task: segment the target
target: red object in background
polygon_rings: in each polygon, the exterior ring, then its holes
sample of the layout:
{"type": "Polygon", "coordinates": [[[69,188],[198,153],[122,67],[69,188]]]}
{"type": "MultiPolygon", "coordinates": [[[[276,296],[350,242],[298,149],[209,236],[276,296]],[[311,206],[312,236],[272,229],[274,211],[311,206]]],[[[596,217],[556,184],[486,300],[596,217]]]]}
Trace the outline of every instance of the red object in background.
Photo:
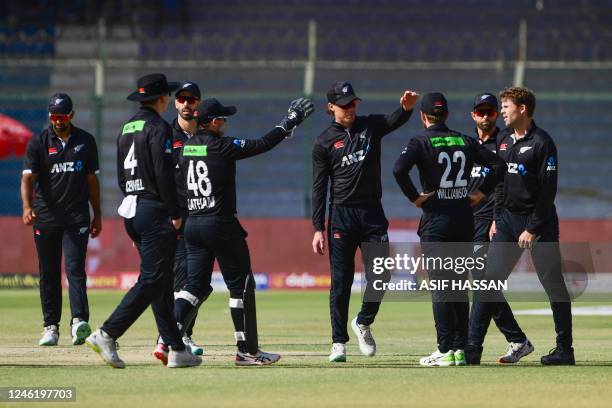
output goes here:
{"type": "MultiPolygon", "coordinates": [[[[249,234],[248,243],[253,271],[268,274],[270,289],[317,289],[328,288],[330,280],[329,267],[329,257],[314,254],[311,245],[313,231],[311,221],[303,218],[242,218],[241,223],[249,234]]],[[[125,232],[121,217],[105,217],[103,221],[104,229],[99,238],[89,240],[86,269],[88,274],[88,285],[93,288],[129,288],[137,278],[139,266],[138,254],[125,232]]],[[[33,236],[37,232],[33,228],[24,226],[19,216],[0,216],[0,228],[2,240],[0,247],[0,287],[2,287],[2,277],[14,275],[37,275],[39,270],[33,236]]],[[[612,219],[561,219],[560,226],[562,243],[590,243],[592,250],[599,256],[593,262],[595,270],[602,272],[612,272],[612,255],[608,249],[612,238],[612,219]]],[[[419,223],[419,219],[390,219],[390,231],[404,231],[409,233],[403,239],[409,242],[418,240],[415,233],[419,223]]],[[[362,270],[360,253],[355,260],[358,271],[362,270]]],[[[214,270],[220,270],[216,264],[214,270]]]]}
{"type": "Polygon", "coordinates": [[[33,134],[24,124],[6,115],[0,114],[0,159],[10,156],[22,157],[25,153],[27,144],[33,134]]]}

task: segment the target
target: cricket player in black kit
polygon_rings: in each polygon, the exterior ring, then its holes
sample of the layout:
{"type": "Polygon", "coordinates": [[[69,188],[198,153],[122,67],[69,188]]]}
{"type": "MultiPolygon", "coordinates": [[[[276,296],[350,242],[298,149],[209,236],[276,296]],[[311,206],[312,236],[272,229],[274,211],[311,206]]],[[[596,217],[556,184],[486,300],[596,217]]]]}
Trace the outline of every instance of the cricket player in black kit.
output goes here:
{"type": "Polygon", "coordinates": [[[50,126],[34,137],[28,143],[21,183],[21,195],[23,203],[23,221],[25,225],[33,225],[33,233],[39,261],[40,283],[40,293],[44,322],[44,332],[39,342],[40,346],[54,346],[58,344],[62,305],[61,260],[63,251],[68,282],[71,313],[70,327],[73,345],[80,345],[91,332],[89,324],[89,311],[86,287],[85,261],[89,235],[94,238],[100,234],[102,228],[101,221],[99,182],[97,176],[99,170],[97,148],[94,137],[71,123],[74,116],[72,101],[68,94],[58,93],[50,98],[48,107],[50,126]],[[89,202],[92,207],[94,216],[90,221],[89,202]]]}
{"type": "MultiPolygon", "coordinates": [[[[499,110],[497,98],[492,94],[486,93],[476,95],[471,116],[476,125],[476,134],[478,142],[489,151],[497,154],[498,144],[497,136],[500,130],[496,125],[499,110]]],[[[474,258],[486,258],[490,239],[489,234],[494,218],[494,211],[495,205],[494,194],[489,194],[477,205],[473,207],[474,223],[474,258]]],[[[501,308],[493,315],[494,322],[510,344],[507,354],[499,359],[503,362],[510,362],[513,358],[513,345],[526,342],[526,336],[521,330],[515,331],[516,323],[506,327],[503,323],[514,320],[511,310],[507,304],[503,304],[501,308]]],[[[470,342],[470,338],[479,337],[476,333],[487,332],[489,321],[485,322],[488,326],[483,328],[477,326],[477,320],[472,317],[469,323],[468,343],[465,349],[465,356],[467,364],[472,365],[480,364],[480,360],[482,352],[482,344],[474,344],[470,342]]],[[[470,193],[475,192],[482,184],[490,170],[487,166],[473,165],[468,189],[470,193]]],[[[472,270],[472,279],[483,280],[485,270],[476,270],[472,270]]],[[[477,315],[481,303],[476,300],[472,302],[471,316],[477,315]]],[[[499,183],[496,188],[500,188],[503,183],[499,183]]]]}
{"type": "MultiPolygon", "coordinates": [[[[503,161],[481,145],[473,138],[449,129],[445,123],[448,116],[447,101],[441,93],[428,93],[422,99],[420,116],[425,129],[422,135],[412,138],[394,165],[394,175],[402,191],[410,201],[423,210],[418,232],[421,239],[422,249],[426,258],[443,257],[471,256],[474,225],[471,206],[476,204],[492,191],[503,171],[503,161]],[[469,194],[468,179],[475,162],[492,169],[476,192],[469,194]],[[415,164],[418,168],[424,193],[419,194],[408,174],[415,164]],[[457,249],[445,247],[439,243],[454,243],[457,249]]],[[[464,350],[467,342],[469,309],[467,290],[432,290],[432,301],[438,347],[434,353],[419,360],[422,366],[450,366],[466,364],[464,350]]],[[[461,281],[467,279],[466,275],[450,270],[428,269],[430,280],[461,281]]]]}
{"type": "MultiPolygon", "coordinates": [[[[201,93],[199,87],[194,82],[186,82],[175,92],[175,107],[179,115],[172,121],[173,143],[172,147],[175,170],[175,178],[177,190],[177,203],[181,213],[182,224],[177,233],[177,243],[174,260],[174,290],[175,296],[186,283],[187,273],[187,251],[184,236],[184,226],[188,214],[186,189],[178,162],[185,142],[193,136],[197,130],[198,124],[196,115],[201,99],[201,93]]],[[[184,343],[189,346],[194,355],[202,355],[205,350],[192,340],[193,329],[195,318],[186,330],[183,339],[184,343]]],[[[168,346],[163,343],[162,337],[158,335],[158,342],[152,354],[166,364],[169,351],[168,346]]]]}
{"type": "MultiPolygon", "coordinates": [[[[327,93],[328,113],[334,117],[332,124],[315,139],[312,155],[313,166],[312,219],[315,232],[312,243],[314,253],[325,255],[325,212],[328,185],[331,180],[328,228],[329,252],[331,269],[330,311],[332,327],[332,347],[329,362],[346,362],[346,343],[349,339],[347,328],[350,294],[355,272],[354,257],[362,242],[388,243],[387,229],[388,225],[381,203],[382,192],[381,181],[381,139],[407,122],[418,97],[415,92],[405,91],[400,100],[400,106],[390,115],[356,116],[356,106],[360,100],[355,94],[352,85],[346,82],[335,82],[327,93]]],[[[358,339],[361,353],[372,357],[376,351],[376,345],[370,329],[381,303],[363,301],[361,311],[350,324],[358,339]]]]}
{"type": "Polygon", "coordinates": [[[151,304],[159,333],[171,349],[168,359],[168,367],[173,368],[201,365],[201,357],[192,355],[190,348],[185,346],[173,315],[173,298],[172,294],[173,264],[176,242],[176,231],[181,225],[180,211],[177,202],[172,153],[172,131],[169,124],[160,116],[168,107],[170,93],[179,87],[179,83],[167,82],[164,74],[150,74],[138,79],[138,90],[127,96],[128,100],[141,102],[140,109],[123,127],[117,141],[117,170],[119,185],[125,197],[118,211],[123,218],[126,230],[138,250],[141,259],[139,279],[126,294],[119,305],[103,325],[86,340],[87,344],[111,366],[117,368],[124,368],[125,364],[117,354],[116,341],[151,304]]]}
{"type": "MultiPolygon", "coordinates": [[[[535,97],[531,90],[519,87],[503,89],[500,95],[502,106],[501,112],[507,129],[500,133],[499,152],[507,163],[503,186],[496,194],[497,215],[492,229],[493,237],[488,253],[488,261],[485,278],[492,280],[506,280],[525,248],[530,249],[536,271],[550,301],[556,333],[556,348],[540,359],[543,365],[575,365],[572,338],[571,300],[561,272],[561,257],[558,244],[559,234],[559,224],[554,203],[557,189],[558,158],[555,144],[552,138],[534,123],[535,97]]],[[[482,329],[474,334],[473,343],[482,345],[489,319],[506,303],[502,293],[493,291],[476,296],[486,296],[474,318],[476,325],[482,329]]],[[[515,363],[534,348],[525,337],[524,343],[517,343],[511,351],[515,363]]],[[[516,321],[508,321],[503,324],[508,327],[515,325],[514,331],[520,330],[516,321]]]]}
{"type": "Polygon", "coordinates": [[[228,117],[236,113],[236,107],[224,106],[214,98],[203,101],[198,111],[199,131],[185,143],[180,160],[180,165],[187,190],[187,205],[189,213],[185,228],[185,237],[188,254],[188,274],[186,286],[176,295],[175,314],[181,328],[187,327],[200,306],[212,292],[211,281],[214,259],[218,261],[224,279],[230,293],[229,305],[238,349],[234,364],[241,366],[259,366],[272,364],[280,359],[280,355],[261,351],[258,342],[255,299],[255,281],[251,270],[250,259],[246,238],[247,234],[238,221],[236,203],[236,162],[268,151],[292,134],[293,130],[315,110],[312,104],[308,99],[298,99],[291,103],[286,117],[274,128],[260,139],[238,139],[224,136],[228,117]]]}

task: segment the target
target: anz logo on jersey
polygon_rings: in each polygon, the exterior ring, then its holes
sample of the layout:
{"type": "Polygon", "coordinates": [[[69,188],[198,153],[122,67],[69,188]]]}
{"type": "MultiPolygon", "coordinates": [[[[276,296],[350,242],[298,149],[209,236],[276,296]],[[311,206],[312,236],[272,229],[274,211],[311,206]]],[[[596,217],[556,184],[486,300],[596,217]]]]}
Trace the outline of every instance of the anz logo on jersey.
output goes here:
{"type": "Polygon", "coordinates": [[[557,170],[556,159],[554,156],[549,156],[546,163],[547,164],[546,171],[555,171],[557,170]]]}
{"type": "Polygon", "coordinates": [[[515,174],[519,174],[524,177],[528,174],[528,172],[524,164],[520,163],[509,163],[507,164],[508,168],[508,173],[515,174]]]}
{"type": "Polygon", "coordinates": [[[367,144],[364,149],[359,150],[353,153],[351,153],[342,157],[341,167],[349,166],[355,163],[358,163],[364,160],[371,149],[371,145],[367,144]]]}
{"type": "Polygon", "coordinates": [[[83,162],[80,160],[75,162],[68,162],[56,163],[52,166],[51,171],[52,175],[54,173],[77,172],[83,171],[83,162]]]}
{"type": "Polygon", "coordinates": [[[473,166],[472,170],[471,175],[472,178],[476,178],[485,177],[489,174],[491,170],[487,167],[481,166],[473,166]]]}

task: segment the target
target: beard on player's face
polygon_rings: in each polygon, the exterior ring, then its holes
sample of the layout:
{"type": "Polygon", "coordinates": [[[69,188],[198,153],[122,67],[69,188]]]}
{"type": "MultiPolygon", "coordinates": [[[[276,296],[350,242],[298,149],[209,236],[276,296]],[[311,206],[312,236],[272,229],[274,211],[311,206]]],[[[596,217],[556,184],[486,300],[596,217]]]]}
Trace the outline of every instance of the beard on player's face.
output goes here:
{"type": "Polygon", "coordinates": [[[183,109],[179,111],[179,114],[182,119],[188,121],[195,120],[196,118],[194,114],[194,111],[189,109],[183,109]]]}
{"type": "Polygon", "coordinates": [[[56,122],[52,125],[54,130],[58,132],[64,132],[68,129],[70,122],[56,122]]]}
{"type": "Polygon", "coordinates": [[[495,126],[495,121],[493,121],[489,119],[483,119],[483,120],[477,123],[477,127],[481,130],[487,132],[491,131],[495,126]]]}

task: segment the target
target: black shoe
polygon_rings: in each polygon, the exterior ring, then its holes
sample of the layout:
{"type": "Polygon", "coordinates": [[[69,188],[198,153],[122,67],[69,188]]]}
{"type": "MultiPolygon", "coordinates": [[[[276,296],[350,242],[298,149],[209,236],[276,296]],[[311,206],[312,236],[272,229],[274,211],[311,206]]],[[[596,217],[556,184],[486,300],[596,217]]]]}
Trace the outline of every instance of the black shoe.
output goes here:
{"type": "Polygon", "coordinates": [[[471,345],[467,345],[465,348],[465,356],[467,365],[480,365],[483,348],[482,346],[471,345]]]}
{"type": "Polygon", "coordinates": [[[569,349],[564,349],[557,347],[552,349],[548,355],[541,357],[541,364],[546,365],[575,365],[574,351],[572,347],[567,348],[569,349]]]}

